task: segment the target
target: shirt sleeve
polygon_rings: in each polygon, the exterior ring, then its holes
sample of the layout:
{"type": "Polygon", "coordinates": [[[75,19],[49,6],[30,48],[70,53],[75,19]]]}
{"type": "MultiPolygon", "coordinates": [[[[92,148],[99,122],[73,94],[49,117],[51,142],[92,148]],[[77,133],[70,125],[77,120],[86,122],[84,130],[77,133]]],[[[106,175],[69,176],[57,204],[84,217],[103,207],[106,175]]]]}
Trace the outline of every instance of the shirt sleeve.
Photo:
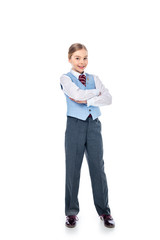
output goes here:
{"type": "Polygon", "coordinates": [[[88,108],[90,106],[100,106],[98,107],[102,106],[109,105],[112,103],[112,97],[107,88],[105,88],[105,87],[100,80],[99,77],[94,75],[94,77],[96,88],[100,90],[101,94],[100,96],[96,96],[88,100],[87,99],[87,104],[88,108]]]}
{"type": "Polygon", "coordinates": [[[65,94],[71,98],[72,98],[79,101],[88,100],[94,97],[99,95],[100,92],[99,89],[94,89],[84,90],[80,89],[75,83],[73,83],[71,79],[69,79],[71,78],[65,75],[62,75],[60,78],[60,84],[62,89],[65,94]]]}

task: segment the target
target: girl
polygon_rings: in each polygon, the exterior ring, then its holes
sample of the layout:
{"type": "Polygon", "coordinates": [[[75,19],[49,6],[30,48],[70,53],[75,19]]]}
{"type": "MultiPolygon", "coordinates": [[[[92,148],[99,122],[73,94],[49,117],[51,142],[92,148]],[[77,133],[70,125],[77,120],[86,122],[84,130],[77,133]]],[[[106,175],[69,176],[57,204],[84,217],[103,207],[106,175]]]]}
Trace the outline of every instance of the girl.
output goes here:
{"type": "Polygon", "coordinates": [[[103,220],[106,227],[114,227],[115,225],[113,218],[111,217],[110,210],[108,203],[108,189],[106,176],[104,171],[103,150],[103,145],[101,133],[101,123],[98,118],[101,114],[99,106],[109,105],[112,101],[112,98],[109,92],[104,86],[97,76],[89,74],[84,71],[88,63],[88,53],[87,49],[84,45],[77,43],[70,45],[68,53],[68,59],[72,66],[71,71],[61,76],[60,81],[61,87],[66,97],[67,107],[67,122],[65,136],[66,173],[65,196],[65,204],[66,226],[71,228],[76,226],[77,216],[79,209],[78,195],[80,175],[81,166],[84,154],[85,152],[89,168],[92,186],[95,207],[99,216],[103,220]]]}

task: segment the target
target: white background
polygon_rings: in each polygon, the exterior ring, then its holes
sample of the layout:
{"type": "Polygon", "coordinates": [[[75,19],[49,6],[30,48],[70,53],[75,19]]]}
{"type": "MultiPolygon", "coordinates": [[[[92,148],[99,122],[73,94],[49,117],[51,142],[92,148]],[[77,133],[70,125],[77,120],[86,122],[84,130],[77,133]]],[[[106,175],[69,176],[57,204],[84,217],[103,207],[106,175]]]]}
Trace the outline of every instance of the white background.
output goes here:
{"type": "Polygon", "coordinates": [[[121,239],[125,240],[140,239],[160,239],[159,227],[160,203],[159,186],[159,167],[160,117],[159,112],[160,96],[159,92],[160,70],[160,9],[158,0],[136,0],[132,1],[126,0],[103,0],[95,1],[84,0],[78,1],[72,0],[44,1],[40,0],[14,1],[1,0],[0,7],[0,149],[0,239],[46,240],[55,239],[84,239],[84,237],[104,239],[121,239]],[[67,59],[68,46],[76,42],[85,44],[89,52],[89,64],[86,71],[98,75],[113,96],[113,104],[101,108],[102,116],[101,116],[104,151],[105,168],[108,180],[109,190],[109,198],[112,214],[116,222],[116,228],[111,230],[104,227],[97,214],[93,203],[91,186],[87,164],[85,158],[82,166],[79,196],[80,206],[79,221],[76,229],[67,229],[64,225],[65,220],[64,207],[65,160],[64,149],[64,134],[66,125],[66,104],[64,95],[60,88],[59,81],[60,76],[71,69],[67,59]]]}

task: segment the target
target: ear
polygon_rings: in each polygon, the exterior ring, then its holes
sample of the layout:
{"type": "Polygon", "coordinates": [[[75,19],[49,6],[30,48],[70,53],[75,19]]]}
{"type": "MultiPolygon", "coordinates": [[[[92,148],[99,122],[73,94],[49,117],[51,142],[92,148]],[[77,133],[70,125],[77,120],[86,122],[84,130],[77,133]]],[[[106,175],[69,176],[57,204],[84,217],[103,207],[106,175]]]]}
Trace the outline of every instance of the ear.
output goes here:
{"type": "Polygon", "coordinates": [[[68,62],[71,63],[71,59],[72,58],[68,59],[68,62]]]}

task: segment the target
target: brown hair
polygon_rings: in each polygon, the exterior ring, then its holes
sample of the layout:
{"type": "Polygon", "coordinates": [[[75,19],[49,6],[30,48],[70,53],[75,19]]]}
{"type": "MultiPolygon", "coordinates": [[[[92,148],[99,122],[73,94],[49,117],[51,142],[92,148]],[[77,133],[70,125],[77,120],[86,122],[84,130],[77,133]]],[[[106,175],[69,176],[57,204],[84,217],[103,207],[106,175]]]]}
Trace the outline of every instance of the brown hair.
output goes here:
{"type": "Polygon", "coordinates": [[[75,43],[71,45],[68,52],[68,58],[70,59],[73,53],[79,50],[84,49],[87,51],[87,49],[83,44],[77,43],[75,43]]]}

